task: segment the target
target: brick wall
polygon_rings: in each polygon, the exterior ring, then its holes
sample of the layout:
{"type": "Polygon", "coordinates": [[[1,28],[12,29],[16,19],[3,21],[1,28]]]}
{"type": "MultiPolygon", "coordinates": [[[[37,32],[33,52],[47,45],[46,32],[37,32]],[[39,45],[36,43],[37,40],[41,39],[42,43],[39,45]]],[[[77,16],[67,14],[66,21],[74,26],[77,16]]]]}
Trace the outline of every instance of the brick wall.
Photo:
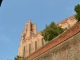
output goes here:
{"type": "MultiPolygon", "coordinates": [[[[80,22],[75,25],[74,27],[71,28],[65,32],[57,38],[48,43],[48,44],[41,48],[42,48],[30,55],[31,55],[25,58],[25,60],[50,60],[50,59],[54,59],[54,57],[53,56],[55,56],[55,60],[61,60],[61,59],[56,59],[60,57],[63,57],[65,55],[65,52],[62,52],[62,56],[60,55],[61,54],[61,52],[59,52],[57,53],[56,51],[58,51],[57,49],[59,49],[60,51],[65,51],[65,48],[63,47],[64,48],[58,47],[61,44],[64,43],[65,41],[68,41],[68,39],[69,39],[77,34],[80,32],[80,22]],[[49,55],[47,54],[47,52],[51,51],[51,50],[55,53],[53,55],[51,54],[49,55]],[[58,48],[55,48],[55,47],[58,47],[58,48]],[[62,50],[60,50],[60,49],[62,49],[62,50]],[[53,50],[55,50],[54,52],[53,50]],[[41,58],[40,56],[42,56],[41,58]],[[51,58],[50,56],[52,56],[51,58]],[[52,49],[54,49],[52,50],[52,49]],[[57,57],[57,56],[59,56],[57,57]],[[60,49],[59,48],[60,48],[60,49]],[[56,53],[56,54],[55,54],[56,53]],[[59,53],[60,53],[60,54],[59,53]],[[48,57],[48,58],[47,57],[48,57]],[[49,57],[50,57],[50,58],[49,57]],[[46,58],[47,58],[47,59],[46,58]]],[[[65,46],[66,48],[68,48],[68,44],[70,42],[66,43],[63,45],[62,46],[65,46]]],[[[67,52],[66,55],[68,54],[69,51],[68,51],[69,49],[66,51],[67,52]]],[[[74,44],[71,41],[72,45],[74,44]]],[[[69,46],[71,46],[71,44],[69,44],[69,46]]],[[[66,59],[66,60],[69,60],[69,59],[66,59]]],[[[74,41],[72,40],[72,41],[74,41]]],[[[77,48],[76,48],[77,49],[77,48]]],[[[74,50],[74,49],[73,49],[74,50]]],[[[70,50],[71,51],[71,50],[70,50]]],[[[76,53],[75,53],[76,54],[76,53]]],[[[62,59],[63,60],[63,59],[62,59]]]]}

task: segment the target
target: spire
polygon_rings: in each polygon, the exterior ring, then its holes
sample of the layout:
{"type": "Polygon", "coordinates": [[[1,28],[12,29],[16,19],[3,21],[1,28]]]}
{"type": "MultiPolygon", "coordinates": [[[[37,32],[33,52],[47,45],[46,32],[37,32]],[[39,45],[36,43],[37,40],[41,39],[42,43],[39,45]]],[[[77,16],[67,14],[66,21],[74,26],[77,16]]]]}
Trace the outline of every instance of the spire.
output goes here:
{"type": "Polygon", "coordinates": [[[28,22],[29,23],[32,21],[29,19],[28,22]]]}

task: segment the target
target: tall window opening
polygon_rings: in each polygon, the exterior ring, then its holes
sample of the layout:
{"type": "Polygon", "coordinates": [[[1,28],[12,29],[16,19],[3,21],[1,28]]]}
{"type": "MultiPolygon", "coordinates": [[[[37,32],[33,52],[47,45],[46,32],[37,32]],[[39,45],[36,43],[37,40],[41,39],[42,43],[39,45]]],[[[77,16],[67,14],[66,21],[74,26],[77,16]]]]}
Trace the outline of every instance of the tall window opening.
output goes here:
{"type": "Polygon", "coordinates": [[[23,52],[23,58],[25,58],[25,47],[24,45],[23,52]]]}
{"type": "Polygon", "coordinates": [[[29,44],[29,55],[31,52],[31,44],[29,44]]]}
{"type": "Polygon", "coordinates": [[[42,46],[44,46],[44,39],[42,39],[42,46]]]}
{"type": "Polygon", "coordinates": [[[37,49],[37,41],[35,41],[35,52],[37,49]]]}

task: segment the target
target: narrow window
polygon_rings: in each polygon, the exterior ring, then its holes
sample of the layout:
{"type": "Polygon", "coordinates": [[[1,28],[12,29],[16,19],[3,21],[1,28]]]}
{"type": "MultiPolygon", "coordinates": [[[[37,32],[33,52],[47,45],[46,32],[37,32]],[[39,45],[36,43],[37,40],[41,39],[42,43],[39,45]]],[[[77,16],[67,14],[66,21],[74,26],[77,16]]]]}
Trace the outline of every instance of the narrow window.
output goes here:
{"type": "Polygon", "coordinates": [[[29,55],[31,52],[31,44],[29,44],[29,55]]]}
{"type": "Polygon", "coordinates": [[[44,40],[42,38],[42,46],[44,46],[44,40]]]}
{"type": "Polygon", "coordinates": [[[25,47],[24,45],[23,52],[23,58],[25,58],[25,47]]]}
{"type": "Polygon", "coordinates": [[[37,49],[37,41],[35,41],[35,52],[37,49]]]}

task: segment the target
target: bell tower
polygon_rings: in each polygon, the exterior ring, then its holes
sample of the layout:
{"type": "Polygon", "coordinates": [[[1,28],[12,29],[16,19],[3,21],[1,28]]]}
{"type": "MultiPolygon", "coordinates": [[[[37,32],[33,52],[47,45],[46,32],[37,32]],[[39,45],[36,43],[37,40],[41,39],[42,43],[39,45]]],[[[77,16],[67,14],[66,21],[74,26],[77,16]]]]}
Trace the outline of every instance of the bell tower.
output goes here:
{"type": "Polygon", "coordinates": [[[25,27],[26,27],[25,29],[26,33],[25,35],[27,35],[25,37],[26,39],[31,37],[33,33],[34,35],[38,33],[37,32],[36,24],[32,24],[30,19],[29,18],[28,22],[25,27]]]}
{"type": "Polygon", "coordinates": [[[26,37],[30,37],[31,36],[31,32],[32,26],[31,20],[28,20],[27,26],[25,27],[27,27],[26,31],[27,31],[26,37]]]}
{"type": "Polygon", "coordinates": [[[40,43],[41,42],[42,36],[39,36],[39,37],[41,37],[41,38],[38,38],[38,36],[37,35],[39,35],[39,34],[37,34],[37,27],[36,27],[36,24],[33,24],[30,19],[28,20],[27,24],[26,24],[23,33],[21,34],[21,42],[19,47],[19,50],[18,50],[18,56],[24,57],[24,58],[34,52],[35,50],[37,50],[37,48],[39,48],[41,46],[41,43],[40,43]],[[38,39],[40,41],[39,43],[37,42],[38,39]],[[38,47],[38,44],[40,44],[40,46],[38,47]]]}
{"type": "Polygon", "coordinates": [[[36,24],[33,24],[32,26],[32,30],[33,34],[37,34],[36,24]]]}

